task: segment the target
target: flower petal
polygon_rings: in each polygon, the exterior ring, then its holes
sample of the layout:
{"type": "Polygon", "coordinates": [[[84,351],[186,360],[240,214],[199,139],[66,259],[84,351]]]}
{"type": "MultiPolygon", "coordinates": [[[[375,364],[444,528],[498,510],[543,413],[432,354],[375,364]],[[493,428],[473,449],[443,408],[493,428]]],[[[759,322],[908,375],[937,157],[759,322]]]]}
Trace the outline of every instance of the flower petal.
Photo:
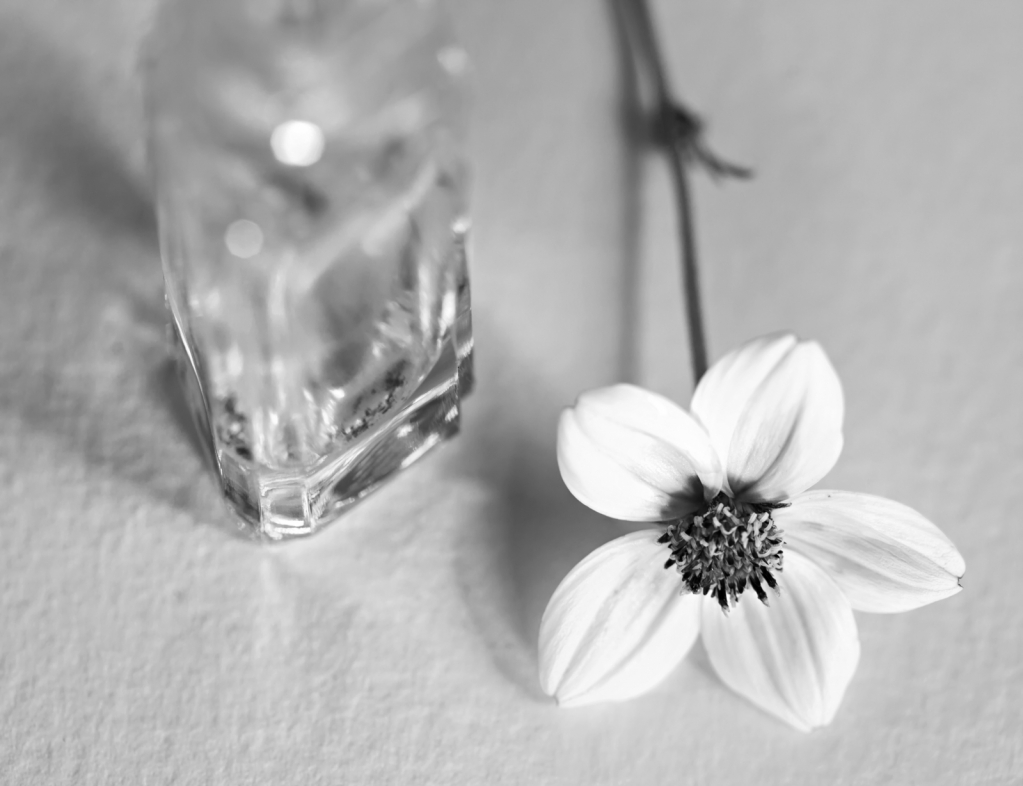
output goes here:
{"type": "Polygon", "coordinates": [[[712,664],[721,678],[729,687],[761,708],[805,732],[831,723],[858,662],[860,647],[851,607],[839,588],[821,569],[801,555],[787,551],[778,593],[769,592],[770,607],[765,606],[748,590],[727,616],[713,603],[704,603],[702,622],[704,643],[712,664]]]}
{"type": "Polygon", "coordinates": [[[704,429],[686,412],[666,398],[634,386],[621,384],[584,393],[574,406],[562,413],[558,434],[558,461],[565,484],[580,501],[605,515],[635,521],[659,521],[680,516],[692,510],[720,490],[723,474],[720,463],[704,429]]]}
{"type": "Polygon", "coordinates": [[[541,622],[539,645],[540,683],[546,694],[555,696],[562,707],[626,699],[642,694],[661,682],[685,656],[699,634],[700,599],[680,593],[682,586],[676,571],[663,569],[668,550],[658,542],[660,530],[643,530],[618,538],[592,552],[569,573],[553,594],[541,622]]]}
{"type": "Polygon", "coordinates": [[[842,448],[843,394],[837,375],[820,346],[814,342],[799,342],[786,354],[756,388],[737,423],[730,443],[726,465],[728,483],[734,496],[745,501],[774,502],[789,498],[805,490],[820,480],[835,464],[842,448]]]}
{"type": "Polygon", "coordinates": [[[691,411],[706,428],[722,463],[726,465],[733,433],[755,390],[797,343],[797,338],[789,333],[762,337],[749,341],[722,357],[709,368],[696,387],[691,402],[691,411]]]}
{"type": "Polygon", "coordinates": [[[842,491],[812,491],[795,498],[790,506],[774,511],[775,522],[783,529],[786,542],[825,569],[842,589],[855,610],[884,613],[908,611],[960,592],[959,578],[965,573],[965,563],[953,544],[936,526],[912,508],[881,497],[842,491]]]}

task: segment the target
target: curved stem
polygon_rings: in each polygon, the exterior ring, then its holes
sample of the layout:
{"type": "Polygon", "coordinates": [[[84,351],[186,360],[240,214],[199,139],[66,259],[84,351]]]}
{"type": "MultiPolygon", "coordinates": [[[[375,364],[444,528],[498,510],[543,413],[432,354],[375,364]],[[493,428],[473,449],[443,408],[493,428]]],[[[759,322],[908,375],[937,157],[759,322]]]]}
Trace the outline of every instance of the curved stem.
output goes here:
{"type": "Polygon", "coordinates": [[[646,71],[654,90],[657,139],[667,153],[676,200],[684,302],[690,343],[694,385],[701,379],[708,367],[706,342],[700,293],[699,274],[689,168],[694,163],[701,164],[714,176],[749,177],[750,171],[721,160],[705,147],[701,139],[702,124],[698,117],[673,95],[647,0],[620,0],[626,13],[633,19],[631,40],[637,58],[646,71]]]}
{"type": "Polygon", "coordinates": [[[699,287],[699,275],[688,168],[688,142],[675,131],[675,100],[672,95],[667,73],[647,1],[633,0],[638,55],[644,62],[654,87],[659,141],[666,149],[677,205],[677,220],[681,260],[683,293],[691,353],[691,360],[694,385],[701,379],[707,368],[707,350],[699,287]]]}

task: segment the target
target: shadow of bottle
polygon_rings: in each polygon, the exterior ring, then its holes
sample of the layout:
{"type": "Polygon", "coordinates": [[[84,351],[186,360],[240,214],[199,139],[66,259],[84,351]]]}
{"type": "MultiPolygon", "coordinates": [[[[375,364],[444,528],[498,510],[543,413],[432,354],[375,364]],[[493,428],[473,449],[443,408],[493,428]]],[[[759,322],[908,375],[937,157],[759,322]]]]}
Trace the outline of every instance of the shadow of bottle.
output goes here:
{"type": "Polygon", "coordinates": [[[0,147],[14,163],[4,186],[7,199],[18,206],[8,218],[0,332],[13,348],[1,373],[6,393],[0,405],[36,434],[60,443],[63,453],[77,455],[89,473],[112,475],[138,488],[142,495],[181,510],[207,511],[212,484],[195,483],[202,472],[198,443],[169,359],[163,291],[153,207],[143,170],[141,113],[132,73],[119,73],[107,63],[85,62],[18,17],[0,21],[0,58],[5,76],[0,85],[0,147]]]}

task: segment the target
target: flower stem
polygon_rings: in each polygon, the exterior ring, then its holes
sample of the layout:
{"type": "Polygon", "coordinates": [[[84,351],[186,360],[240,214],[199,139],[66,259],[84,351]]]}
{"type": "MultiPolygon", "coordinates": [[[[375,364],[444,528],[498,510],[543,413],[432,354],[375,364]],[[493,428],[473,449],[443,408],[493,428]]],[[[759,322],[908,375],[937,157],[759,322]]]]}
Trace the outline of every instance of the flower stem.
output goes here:
{"type": "Polygon", "coordinates": [[[656,140],[667,152],[676,200],[684,302],[690,343],[694,386],[701,378],[709,366],[700,292],[699,273],[689,167],[699,163],[714,177],[750,177],[750,170],[722,161],[706,147],[701,138],[703,125],[699,117],[673,95],[647,0],[621,0],[626,15],[632,18],[632,35],[628,37],[633,47],[635,56],[647,73],[654,90],[656,140]]]}

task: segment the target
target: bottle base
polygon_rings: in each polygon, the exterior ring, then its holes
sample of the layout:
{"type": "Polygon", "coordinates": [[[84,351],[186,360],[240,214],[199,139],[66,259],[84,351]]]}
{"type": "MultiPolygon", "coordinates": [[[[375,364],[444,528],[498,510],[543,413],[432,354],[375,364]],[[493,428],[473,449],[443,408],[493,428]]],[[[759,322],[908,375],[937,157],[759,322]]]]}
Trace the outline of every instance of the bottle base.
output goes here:
{"type": "Polygon", "coordinates": [[[354,445],[328,455],[306,470],[274,471],[238,457],[234,451],[217,446],[211,430],[208,409],[191,360],[180,337],[175,336],[181,378],[192,414],[228,507],[240,523],[238,528],[259,539],[274,541],[309,535],[327,526],[401,470],[410,466],[436,446],[458,433],[462,401],[474,387],[471,312],[463,311],[447,338],[438,361],[404,406],[354,445]]]}

